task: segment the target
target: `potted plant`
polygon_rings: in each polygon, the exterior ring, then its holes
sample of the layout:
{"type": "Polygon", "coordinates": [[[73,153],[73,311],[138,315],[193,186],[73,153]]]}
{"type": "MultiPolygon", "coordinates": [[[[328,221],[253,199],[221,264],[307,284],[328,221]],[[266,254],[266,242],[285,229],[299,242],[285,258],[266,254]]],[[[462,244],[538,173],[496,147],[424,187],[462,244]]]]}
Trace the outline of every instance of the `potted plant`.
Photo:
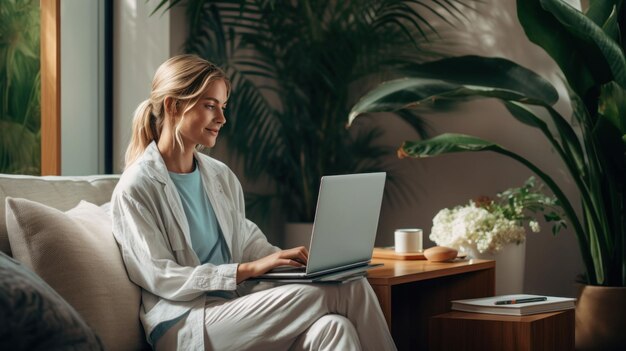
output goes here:
{"type": "Polygon", "coordinates": [[[518,17],[529,39],[544,49],[559,65],[566,80],[573,112],[570,120],[551,107],[559,99],[556,90],[549,82],[532,72],[506,59],[469,56],[446,59],[414,66],[411,77],[384,83],[369,93],[352,108],[349,121],[364,112],[393,110],[428,105],[438,99],[463,100],[469,98],[491,97],[501,100],[514,118],[541,131],[561,158],[581,196],[581,215],[577,214],[574,206],[553,179],[529,160],[495,143],[468,135],[445,134],[426,140],[405,142],[398,151],[400,156],[423,157],[455,152],[493,151],[510,157],[525,165],[541,178],[559,200],[568,223],[575,232],[586,270],[583,280],[585,284],[577,308],[577,347],[588,347],[586,336],[604,346],[620,343],[623,348],[625,340],[619,326],[623,325],[626,296],[626,120],[626,62],[624,54],[626,19],[623,1],[593,1],[584,13],[559,0],[517,0],[518,17]],[[587,299],[584,291],[593,291],[594,296],[599,289],[609,294],[595,300],[609,302],[607,307],[583,307],[587,299]],[[593,325],[617,332],[611,337],[590,329],[593,325]],[[593,313],[593,321],[583,321],[588,312],[593,313]]]}
{"type": "MultiPolygon", "coordinates": [[[[381,132],[365,122],[352,130],[346,130],[345,116],[358,95],[370,82],[398,76],[400,69],[434,54],[421,49],[420,40],[435,38],[434,29],[420,13],[426,10],[439,17],[435,10],[440,8],[459,18],[465,6],[462,1],[431,2],[418,0],[356,1],[200,1],[188,0],[186,4],[189,31],[184,51],[197,54],[225,68],[233,86],[225,130],[229,148],[242,158],[246,177],[252,181],[267,174],[275,187],[264,194],[247,194],[247,203],[258,209],[270,209],[270,203],[277,199],[287,222],[311,222],[314,216],[320,179],[323,175],[374,171],[385,169],[380,156],[393,154],[393,148],[381,148],[373,144],[381,132]]],[[[397,110],[396,115],[405,120],[421,135],[425,135],[424,123],[411,112],[397,110]]],[[[180,1],[161,1],[158,7],[170,8],[180,1]]],[[[406,190],[396,192],[397,197],[406,196],[406,190]]]]}
{"type": "Polygon", "coordinates": [[[30,0],[10,0],[0,2],[0,173],[29,174],[35,175],[40,174],[40,68],[39,57],[39,10],[38,1],[30,0]]]}

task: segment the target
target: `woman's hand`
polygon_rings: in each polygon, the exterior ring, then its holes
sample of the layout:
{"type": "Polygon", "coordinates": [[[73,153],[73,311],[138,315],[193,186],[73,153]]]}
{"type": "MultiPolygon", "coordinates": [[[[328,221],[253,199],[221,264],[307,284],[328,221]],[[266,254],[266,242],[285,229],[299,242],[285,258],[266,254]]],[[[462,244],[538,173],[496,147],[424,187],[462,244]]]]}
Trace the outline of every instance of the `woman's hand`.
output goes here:
{"type": "Polygon", "coordinates": [[[237,271],[237,284],[249,278],[258,276],[265,273],[270,270],[279,266],[285,266],[304,267],[308,260],[308,250],[303,246],[279,251],[255,261],[239,264],[237,271]]]}

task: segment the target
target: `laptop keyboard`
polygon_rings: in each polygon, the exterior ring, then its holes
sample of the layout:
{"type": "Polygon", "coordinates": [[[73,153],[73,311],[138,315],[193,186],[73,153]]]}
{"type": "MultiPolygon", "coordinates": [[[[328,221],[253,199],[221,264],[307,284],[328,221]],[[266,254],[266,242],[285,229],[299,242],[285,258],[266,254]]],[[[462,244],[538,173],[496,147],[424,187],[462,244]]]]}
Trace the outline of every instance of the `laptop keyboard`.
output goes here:
{"type": "Polygon", "coordinates": [[[270,272],[290,273],[298,273],[302,272],[302,273],[306,272],[306,267],[302,267],[284,266],[280,266],[271,270],[270,272]]]}

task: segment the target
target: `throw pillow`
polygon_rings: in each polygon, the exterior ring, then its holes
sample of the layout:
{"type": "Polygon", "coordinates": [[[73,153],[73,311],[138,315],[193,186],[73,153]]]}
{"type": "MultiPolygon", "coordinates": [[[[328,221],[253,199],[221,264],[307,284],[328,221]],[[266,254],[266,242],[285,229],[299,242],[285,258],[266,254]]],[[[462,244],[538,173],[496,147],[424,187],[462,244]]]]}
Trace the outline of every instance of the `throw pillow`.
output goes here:
{"type": "Polygon", "coordinates": [[[93,331],[73,308],[39,277],[15,260],[0,251],[0,350],[104,350],[101,342],[93,331]]]}
{"type": "Polygon", "coordinates": [[[6,198],[6,216],[9,239],[14,258],[24,263],[43,279],[77,310],[100,337],[108,350],[131,350],[143,349],[146,345],[144,333],[139,319],[140,297],[140,288],[129,280],[118,248],[112,233],[112,222],[105,210],[93,204],[82,201],[74,208],[65,212],[26,199],[6,198]]]}

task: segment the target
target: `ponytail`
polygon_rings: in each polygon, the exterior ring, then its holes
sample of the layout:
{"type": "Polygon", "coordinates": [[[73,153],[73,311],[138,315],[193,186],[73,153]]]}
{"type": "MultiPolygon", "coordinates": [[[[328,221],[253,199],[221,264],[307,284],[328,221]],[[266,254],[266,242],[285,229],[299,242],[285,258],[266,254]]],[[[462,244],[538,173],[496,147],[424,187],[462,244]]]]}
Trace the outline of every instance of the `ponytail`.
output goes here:
{"type": "Polygon", "coordinates": [[[150,143],[154,140],[158,140],[160,129],[157,125],[157,119],[152,112],[152,108],[150,100],[145,100],[135,109],[132,125],[131,140],[125,155],[125,168],[127,168],[142,154],[150,143]]]}

